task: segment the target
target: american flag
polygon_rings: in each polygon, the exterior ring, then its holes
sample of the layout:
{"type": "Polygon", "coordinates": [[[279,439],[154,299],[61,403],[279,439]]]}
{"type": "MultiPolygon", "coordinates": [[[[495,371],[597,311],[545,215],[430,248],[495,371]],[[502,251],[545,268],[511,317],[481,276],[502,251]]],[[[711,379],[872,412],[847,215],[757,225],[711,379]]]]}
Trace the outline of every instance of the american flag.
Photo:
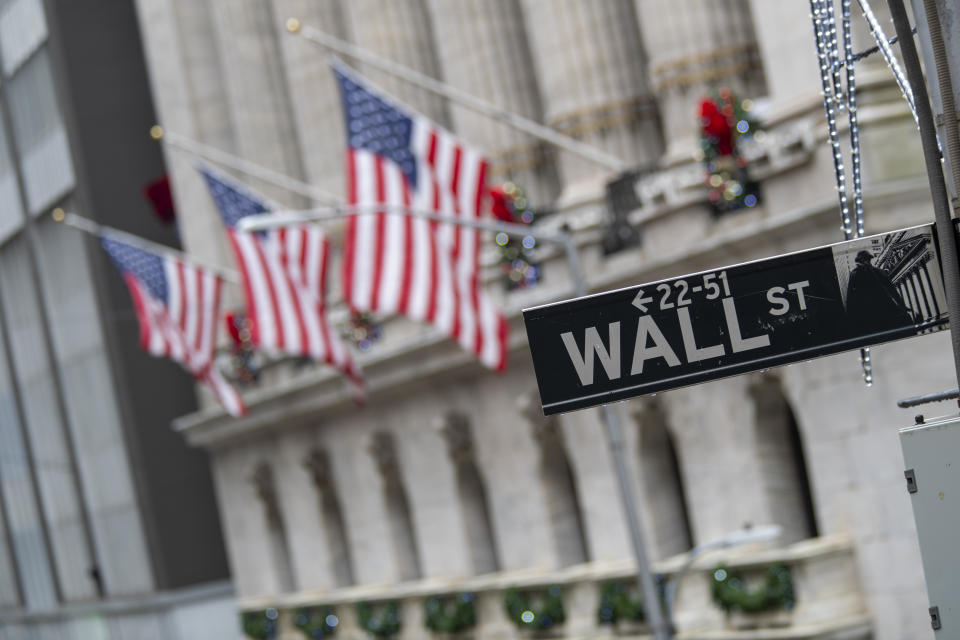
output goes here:
{"type": "Polygon", "coordinates": [[[478,230],[401,214],[400,208],[466,219],[479,219],[489,215],[491,203],[485,182],[488,162],[479,153],[425,117],[396,104],[367,85],[356,74],[337,62],[332,67],[339,84],[345,117],[348,148],[346,160],[347,204],[374,214],[348,216],[346,225],[343,272],[345,297],[351,307],[363,311],[402,314],[434,325],[480,359],[486,366],[500,370],[506,363],[507,323],[482,290],[480,279],[481,234],[478,230]]]}
{"type": "Polygon", "coordinates": [[[242,275],[244,294],[252,324],[251,339],[254,346],[270,352],[304,356],[332,365],[342,372],[353,386],[356,395],[362,394],[363,378],[346,348],[329,325],[326,312],[326,279],[330,241],[316,225],[292,225],[264,232],[248,232],[237,229],[236,225],[244,217],[266,213],[280,208],[226,176],[202,164],[199,169],[206,181],[212,197],[222,217],[242,275]]]}
{"type": "Polygon", "coordinates": [[[220,295],[222,281],[215,273],[172,256],[152,253],[105,235],[101,235],[101,244],[122,275],[132,296],[140,330],[141,345],[149,354],[170,358],[178,362],[198,380],[208,385],[228,412],[236,417],[247,412],[240,396],[222,376],[213,362],[219,313],[220,295]]]}

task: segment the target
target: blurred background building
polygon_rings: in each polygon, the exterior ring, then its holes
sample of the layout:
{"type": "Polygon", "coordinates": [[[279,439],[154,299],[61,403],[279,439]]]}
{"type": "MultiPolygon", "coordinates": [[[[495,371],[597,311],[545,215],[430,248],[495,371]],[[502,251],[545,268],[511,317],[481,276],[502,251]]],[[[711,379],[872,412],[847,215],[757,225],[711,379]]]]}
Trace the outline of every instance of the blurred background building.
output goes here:
{"type": "Polygon", "coordinates": [[[0,3],[0,408],[0,637],[5,639],[157,638],[220,637],[209,628],[233,629],[232,594],[206,454],[191,447],[169,429],[170,420],[197,407],[191,383],[173,364],[147,356],[138,349],[138,328],[123,282],[95,244],[46,216],[57,205],[165,242],[178,242],[173,227],[162,223],[141,191],[165,175],[163,156],[143,132],[155,120],[134,7],[123,2],[76,3],[11,0],[0,3]]]}
{"type": "MultiPolygon", "coordinates": [[[[0,194],[9,198],[0,263],[6,356],[3,465],[5,534],[0,551],[3,622],[99,597],[88,570],[97,565],[107,594],[142,594],[223,577],[200,451],[209,452],[230,570],[248,638],[427,636],[456,612],[474,611],[474,638],[526,637],[520,612],[535,609],[559,638],[642,634],[643,624],[622,619],[608,626],[611,594],[634,594],[630,543],[598,410],[543,418],[520,317],[521,308],[571,297],[573,289],[562,254],[544,245],[525,255],[539,270],[508,279],[520,254],[489,241],[487,287],[510,318],[512,338],[507,371],[494,375],[432,329],[392,317],[357,326],[339,306],[333,318],[359,346],[370,398],[360,409],[333,370],[296,362],[257,363],[259,381],[244,388],[250,415],[234,420],[203,395],[197,412],[185,400],[186,377],[136,351],[130,309],[91,245],[34,217],[64,199],[90,217],[173,243],[177,239],[141,214],[140,186],[164,173],[157,149],[145,138],[152,116],[130,7],[48,0],[49,37],[36,1],[9,0],[0,14],[0,49],[5,77],[0,85],[9,161],[0,194]],[[109,544],[84,462],[108,455],[104,441],[135,451],[107,459],[117,468],[105,514],[123,512],[129,561],[114,573],[99,545],[109,544]],[[18,77],[43,66],[46,96],[17,118],[18,77]],[[70,346],[91,345],[75,356],[58,342],[67,302],[81,322],[69,322],[70,346]],[[186,493],[171,494],[159,477],[173,468],[186,493]],[[61,145],[38,173],[28,161],[52,144],[61,145]],[[43,137],[28,127],[46,116],[61,137],[43,137]],[[16,338],[17,313],[44,314],[16,338]],[[52,454],[38,450],[30,435],[40,428],[52,454]],[[74,383],[70,358],[89,358],[74,383]],[[177,527],[196,526],[196,544],[177,527]]],[[[575,232],[591,291],[601,291],[842,240],[808,3],[757,0],[135,0],[157,120],[172,131],[340,196],[343,192],[344,137],[339,95],[323,49],[283,28],[289,16],[579,139],[622,159],[624,174],[595,165],[360,64],[360,72],[489,154],[496,182],[518,185],[539,226],[575,232]],[[743,156],[757,189],[725,190],[729,182],[705,183],[707,155],[700,143],[705,97],[749,112],[743,156]],[[611,208],[607,184],[628,185],[610,197],[626,204],[611,208]]],[[[941,333],[874,348],[875,383],[865,387],[855,354],[846,354],[619,403],[647,542],[658,571],[679,581],[673,619],[687,638],[931,638],[923,578],[895,429],[913,420],[894,400],[951,386],[948,337],[941,333]],[[721,563],[754,586],[786,567],[794,595],[772,597],[764,613],[725,612],[710,596],[721,563]],[[686,572],[687,553],[746,527],[781,526],[777,541],[701,555],[686,572]]],[[[929,221],[931,210],[915,125],[883,61],[875,55],[857,64],[867,232],[874,233],[929,221]]],[[[163,146],[184,249],[209,262],[232,267],[227,238],[191,155],[171,142],[163,146]]],[[[311,199],[239,172],[236,176],[286,206],[308,206],[311,199]]],[[[873,44],[857,14],[856,52],[873,44]]]]}

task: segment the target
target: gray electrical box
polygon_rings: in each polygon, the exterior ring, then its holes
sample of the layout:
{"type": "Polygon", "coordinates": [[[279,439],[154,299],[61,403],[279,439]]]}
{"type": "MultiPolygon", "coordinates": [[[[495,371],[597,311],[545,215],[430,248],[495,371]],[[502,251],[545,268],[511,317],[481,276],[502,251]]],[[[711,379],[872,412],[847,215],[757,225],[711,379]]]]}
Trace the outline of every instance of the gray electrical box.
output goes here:
{"type": "Polygon", "coordinates": [[[932,628],[946,637],[960,638],[960,555],[957,548],[960,537],[960,417],[947,417],[899,430],[905,465],[905,490],[909,493],[916,525],[930,604],[930,615],[932,628]]]}

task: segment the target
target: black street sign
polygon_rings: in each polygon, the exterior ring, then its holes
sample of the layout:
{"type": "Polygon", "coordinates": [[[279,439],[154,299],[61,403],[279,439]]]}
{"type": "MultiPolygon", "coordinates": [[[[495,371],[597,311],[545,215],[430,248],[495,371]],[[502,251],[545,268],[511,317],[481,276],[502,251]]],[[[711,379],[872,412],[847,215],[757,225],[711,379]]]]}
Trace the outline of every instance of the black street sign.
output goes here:
{"type": "Polygon", "coordinates": [[[804,360],[947,328],[947,309],[933,224],[929,224],[785,255],[528,309],[523,314],[545,415],[549,415],[804,360]]]}

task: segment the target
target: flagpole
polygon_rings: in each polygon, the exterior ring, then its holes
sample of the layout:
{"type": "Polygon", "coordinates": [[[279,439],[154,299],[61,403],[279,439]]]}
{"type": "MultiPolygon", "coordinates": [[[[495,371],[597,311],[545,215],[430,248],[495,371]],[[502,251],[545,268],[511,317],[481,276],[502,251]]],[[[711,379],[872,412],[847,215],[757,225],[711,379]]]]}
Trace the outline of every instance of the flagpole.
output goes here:
{"type": "Polygon", "coordinates": [[[381,204],[372,205],[323,207],[299,210],[282,210],[256,215],[246,216],[237,223],[237,228],[243,231],[258,231],[297,224],[335,220],[354,215],[398,214],[461,226],[483,230],[527,235],[561,245],[567,245],[570,234],[545,232],[530,226],[505,222],[447,216],[429,211],[412,209],[403,205],[381,204]]]}
{"type": "Polygon", "coordinates": [[[304,25],[296,18],[289,18],[285,24],[289,33],[298,34],[319,45],[358,60],[426,90],[451,100],[464,107],[572,153],[619,173],[627,169],[627,164],[617,157],[539,123],[511,112],[480,99],[447,83],[442,82],[330,35],[309,25],[304,25]]]}
{"type": "Polygon", "coordinates": [[[342,203],[342,198],[329,193],[309,184],[217,148],[207,145],[176,132],[167,130],[160,125],[154,125],[150,130],[151,137],[158,141],[163,141],[171,146],[237,171],[244,174],[275,185],[294,193],[327,205],[337,205],[342,203]]]}
{"type": "Polygon", "coordinates": [[[109,226],[102,225],[88,218],[57,208],[50,214],[53,220],[92,235],[109,237],[147,252],[155,254],[171,256],[182,261],[194,264],[217,274],[224,280],[233,283],[239,284],[240,280],[238,275],[235,271],[207,264],[195,257],[170,247],[109,226]]]}

